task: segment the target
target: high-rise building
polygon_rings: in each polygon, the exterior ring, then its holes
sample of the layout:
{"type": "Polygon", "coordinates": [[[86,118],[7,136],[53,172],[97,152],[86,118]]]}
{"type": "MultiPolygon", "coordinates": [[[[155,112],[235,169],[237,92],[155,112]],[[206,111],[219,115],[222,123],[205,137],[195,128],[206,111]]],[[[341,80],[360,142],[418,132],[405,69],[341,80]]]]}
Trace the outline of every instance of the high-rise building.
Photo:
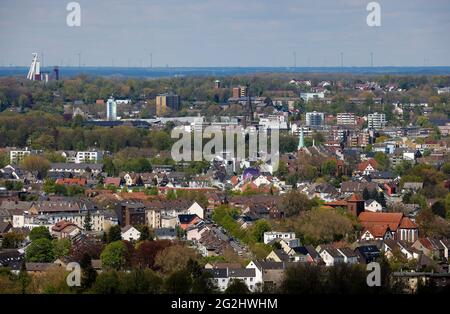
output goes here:
{"type": "Polygon", "coordinates": [[[355,114],[353,113],[338,113],[336,119],[337,125],[355,125],[356,123],[355,114]]]}
{"type": "Polygon", "coordinates": [[[106,105],[107,116],[107,120],[112,121],[118,120],[117,119],[117,105],[113,97],[110,97],[107,102],[106,105]]]}
{"type": "Polygon", "coordinates": [[[214,84],[214,88],[217,89],[221,88],[221,81],[219,80],[215,80],[214,84]]]}
{"type": "Polygon", "coordinates": [[[307,112],[306,115],[306,126],[315,127],[319,127],[323,126],[324,122],[324,114],[323,112],[319,112],[313,111],[315,112],[307,112]]]}
{"type": "Polygon", "coordinates": [[[387,123],[386,119],[386,115],[382,113],[378,113],[376,112],[372,114],[368,114],[368,128],[379,129],[381,129],[385,127],[387,123]]]}
{"type": "Polygon", "coordinates": [[[232,93],[232,97],[235,98],[239,98],[246,97],[248,96],[247,91],[247,86],[237,86],[239,87],[234,87],[232,93]]]}
{"type": "Polygon", "coordinates": [[[167,108],[168,108],[172,111],[176,111],[180,110],[180,98],[178,95],[172,94],[161,94],[156,97],[156,115],[159,116],[163,115],[167,113],[167,108]]]}

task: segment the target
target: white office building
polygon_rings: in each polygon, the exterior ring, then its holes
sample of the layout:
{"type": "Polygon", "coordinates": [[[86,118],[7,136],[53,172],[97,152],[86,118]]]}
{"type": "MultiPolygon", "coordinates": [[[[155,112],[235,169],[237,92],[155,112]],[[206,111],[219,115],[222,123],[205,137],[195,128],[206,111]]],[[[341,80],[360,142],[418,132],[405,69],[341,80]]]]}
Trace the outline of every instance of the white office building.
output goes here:
{"type": "Polygon", "coordinates": [[[300,93],[300,97],[306,102],[309,102],[310,100],[319,99],[324,99],[325,95],[325,93],[323,92],[319,92],[317,93],[300,93]]]}
{"type": "Polygon", "coordinates": [[[385,127],[387,123],[386,119],[386,115],[382,113],[378,113],[376,112],[372,114],[368,114],[368,128],[379,129],[381,129],[385,127]]]}
{"type": "Polygon", "coordinates": [[[315,127],[320,127],[324,125],[324,114],[323,112],[319,112],[313,111],[315,112],[307,112],[306,115],[306,126],[315,127]]]}
{"type": "Polygon", "coordinates": [[[355,115],[354,113],[350,113],[346,112],[348,113],[338,113],[336,119],[337,125],[355,125],[356,123],[355,115]]]}

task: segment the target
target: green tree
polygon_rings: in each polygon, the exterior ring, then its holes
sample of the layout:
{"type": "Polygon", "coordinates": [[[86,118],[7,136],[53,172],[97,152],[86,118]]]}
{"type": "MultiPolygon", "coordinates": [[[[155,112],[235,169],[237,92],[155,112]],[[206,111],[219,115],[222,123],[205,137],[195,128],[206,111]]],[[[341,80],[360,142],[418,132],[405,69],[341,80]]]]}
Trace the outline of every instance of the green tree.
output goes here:
{"type": "Polygon", "coordinates": [[[93,267],[92,266],[92,260],[91,256],[87,253],[84,253],[82,258],[80,262],[80,266],[82,270],[81,285],[84,289],[87,289],[91,288],[93,284],[94,284],[97,277],[97,273],[93,267]]]}
{"type": "Polygon", "coordinates": [[[46,159],[43,157],[36,155],[32,155],[25,157],[20,163],[23,168],[28,171],[37,173],[38,178],[43,179],[46,175],[47,172],[50,167],[50,162],[46,159]]]}
{"type": "Polygon", "coordinates": [[[378,165],[378,170],[388,170],[389,168],[389,162],[390,164],[389,158],[387,155],[382,152],[376,152],[374,156],[374,158],[376,161],[378,165]]]}
{"type": "Polygon", "coordinates": [[[229,284],[225,291],[225,294],[246,294],[250,293],[250,292],[247,286],[242,280],[236,279],[232,279],[229,284]]]}
{"type": "Polygon", "coordinates": [[[88,210],[87,213],[84,223],[84,225],[83,226],[86,231],[90,231],[92,230],[91,215],[90,210],[88,210]]]}
{"type": "Polygon", "coordinates": [[[336,174],[337,168],[337,164],[336,160],[330,159],[331,160],[326,160],[322,165],[322,174],[329,176],[333,176],[336,174]]]}
{"type": "Polygon", "coordinates": [[[312,207],[312,203],[305,194],[297,190],[292,190],[284,194],[281,202],[281,206],[284,212],[287,217],[296,215],[301,211],[310,210],[312,207]]]}
{"type": "Polygon", "coordinates": [[[28,262],[36,262],[49,263],[54,261],[54,257],[52,241],[46,238],[39,238],[35,240],[27,247],[25,255],[28,262]]]}
{"type": "Polygon", "coordinates": [[[107,242],[109,243],[117,241],[119,241],[122,239],[121,234],[121,229],[119,225],[114,225],[113,227],[112,225],[108,231],[107,238],[107,242]]]}
{"type": "Polygon", "coordinates": [[[13,232],[9,232],[3,235],[2,244],[2,248],[5,249],[17,248],[24,240],[24,235],[19,233],[13,232]]]}
{"type": "Polygon", "coordinates": [[[126,263],[126,259],[127,249],[125,245],[122,241],[116,241],[108,244],[103,251],[100,256],[102,262],[102,266],[108,269],[119,270],[125,267],[126,263]]]}
{"type": "Polygon", "coordinates": [[[117,294],[121,293],[120,288],[120,283],[117,271],[113,270],[113,271],[102,272],[102,273],[98,275],[93,285],[91,291],[97,294],[106,294],[108,295],[117,294]]]}
{"type": "Polygon", "coordinates": [[[164,292],[171,294],[186,294],[190,293],[191,288],[192,284],[192,279],[190,274],[185,269],[181,269],[173,272],[167,278],[164,282],[164,292]]]}
{"type": "Polygon", "coordinates": [[[31,279],[26,269],[26,264],[27,263],[23,262],[22,263],[21,269],[18,276],[18,280],[20,284],[22,294],[25,294],[26,292],[27,287],[30,285],[31,281],[31,279]]]}
{"type": "Polygon", "coordinates": [[[54,258],[58,258],[68,256],[71,248],[71,241],[68,239],[56,239],[52,241],[53,243],[53,254],[54,258]]]}
{"type": "Polygon", "coordinates": [[[264,237],[264,233],[271,230],[271,226],[270,225],[266,220],[262,219],[258,220],[257,220],[253,226],[251,231],[252,233],[252,235],[256,242],[262,242],[264,237]]]}
{"type": "Polygon", "coordinates": [[[29,239],[32,241],[34,241],[38,239],[46,239],[51,240],[52,238],[52,237],[47,227],[43,226],[39,226],[32,229],[29,234],[29,239]]]}

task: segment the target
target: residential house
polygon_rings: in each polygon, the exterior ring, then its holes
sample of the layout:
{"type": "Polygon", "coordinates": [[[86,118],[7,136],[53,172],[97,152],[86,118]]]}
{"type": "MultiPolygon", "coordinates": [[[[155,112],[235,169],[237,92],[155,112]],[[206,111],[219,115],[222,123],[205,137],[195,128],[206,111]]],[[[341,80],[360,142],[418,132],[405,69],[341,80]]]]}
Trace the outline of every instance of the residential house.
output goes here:
{"type": "Polygon", "coordinates": [[[349,264],[357,264],[358,262],[358,254],[351,249],[347,247],[342,247],[344,248],[337,248],[337,250],[344,258],[344,263],[349,264]]]}
{"type": "Polygon", "coordinates": [[[202,221],[200,217],[199,217],[195,214],[181,214],[183,215],[178,215],[178,225],[184,230],[188,229],[188,228],[197,224],[201,221],[202,221]]]}
{"type": "Polygon", "coordinates": [[[155,230],[155,235],[156,239],[161,240],[175,240],[177,237],[177,232],[175,228],[158,228],[156,229],[155,230]]]}
{"type": "Polygon", "coordinates": [[[377,246],[375,245],[363,245],[356,248],[355,247],[355,252],[359,257],[359,262],[367,264],[374,262],[379,258],[381,253],[377,246]]]}
{"type": "Polygon", "coordinates": [[[382,207],[380,203],[379,203],[375,200],[372,199],[370,200],[365,201],[364,209],[365,211],[376,212],[380,212],[382,211],[382,207]]]}
{"type": "Polygon", "coordinates": [[[289,241],[290,240],[296,239],[296,237],[295,232],[283,232],[271,231],[267,231],[269,232],[264,232],[263,239],[264,237],[264,244],[267,244],[273,241],[273,240],[280,239],[289,241]]]}
{"type": "Polygon", "coordinates": [[[221,256],[225,250],[229,249],[230,250],[232,249],[230,245],[226,239],[221,238],[215,233],[211,230],[207,230],[203,232],[199,240],[195,244],[197,248],[201,255],[206,257],[211,256],[221,256]]]}
{"type": "Polygon", "coordinates": [[[51,234],[57,238],[60,239],[67,238],[71,238],[77,235],[81,230],[82,229],[75,224],[71,222],[64,220],[62,220],[53,225],[51,229],[51,234]]]}
{"type": "Polygon", "coordinates": [[[358,217],[362,226],[364,229],[360,238],[360,240],[379,240],[391,238],[402,241],[415,242],[418,237],[418,226],[409,217],[405,217],[403,213],[391,213],[369,212],[363,212],[358,217]]]}
{"type": "Polygon", "coordinates": [[[371,159],[363,161],[357,165],[358,172],[364,175],[369,175],[376,171],[378,167],[378,163],[374,159],[371,159]]]}
{"type": "Polygon", "coordinates": [[[96,176],[102,172],[103,165],[102,164],[82,163],[77,164],[73,163],[52,163],[48,172],[51,173],[63,173],[82,174],[89,173],[93,176],[96,176]]]}
{"type": "Polygon", "coordinates": [[[337,249],[330,245],[322,245],[319,250],[319,254],[326,266],[333,266],[340,263],[344,263],[345,262],[345,258],[337,249]]]}
{"type": "Polygon", "coordinates": [[[382,250],[387,258],[391,258],[393,255],[395,251],[397,251],[404,255],[408,260],[414,259],[418,259],[421,254],[421,253],[418,249],[412,248],[410,243],[404,241],[400,241],[392,239],[388,239],[383,241],[383,243],[382,250]]]}
{"type": "Polygon", "coordinates": [[[215,284],[221,292],[225,291],[233,280],[240,280],[246,284],[247,288],[251,291],[257,291],[258,284],[261,285],[261,282],[256,282],[256,273],[255,269],[251,268],[214,268],[204,270],[211,275],[211,279],[215,284]]]}
{"type": "Polygon", "coordinates": [[[255,260],[251,260],[245,269],[255,269],[255,283],[254,288],[250,291],[260,291],[263,287],[267,290],[276,289],[281,285],[283,278],[284,272],[286,265],[284,262],[263,261],[255,260]]]}
{"type": "Polygon", "coordinates": [[[130,225],[124,226],[126,227],[121,228],[121,236],[123,240],[132,241],[138,241],[141,235],[141,232],[139,231],[134,227],[130,225]]]}
{"type": "Polygon", "coordinates": [[[362,194],[364,190],[365,189],[366,189],[370,192],[376,190],[374,191],[378,191],[380,190],[377,183],[373,182],[366,182],[350,181],[346,181],[341,183],[341,185],[340,189],[341,193],[352,193],[362,194]]]}
{"type": "Polygon", "coordinates": [[[186,237],[188,241],[196,241],[200,239],[203,233],[211,229],[202,221],[203,222],[197,223],[197,224],[187,228],[186,231],[186,237]]]}
{"type": "Polygon", "coordinates": [[[441,260],[444,258],[445,252],[445,248],[442,242],[441,243],[442,240],[430,238],[418,238],[411,246],[421,252],[427,256],[431,258],[435,258],[441,260]]]}

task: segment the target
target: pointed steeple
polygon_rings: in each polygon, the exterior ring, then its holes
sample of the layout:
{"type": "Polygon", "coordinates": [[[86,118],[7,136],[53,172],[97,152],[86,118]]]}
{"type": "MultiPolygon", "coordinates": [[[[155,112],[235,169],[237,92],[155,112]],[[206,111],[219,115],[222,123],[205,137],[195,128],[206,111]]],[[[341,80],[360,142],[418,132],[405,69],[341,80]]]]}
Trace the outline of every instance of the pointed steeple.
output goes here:
{"type": "Polygon", "coordinates": [[[303,128],[304,127],[300,126],[300,133],[298,146],[298,150],[299,150],[305,147],[304,142],[304,135],[303,128]]]}

